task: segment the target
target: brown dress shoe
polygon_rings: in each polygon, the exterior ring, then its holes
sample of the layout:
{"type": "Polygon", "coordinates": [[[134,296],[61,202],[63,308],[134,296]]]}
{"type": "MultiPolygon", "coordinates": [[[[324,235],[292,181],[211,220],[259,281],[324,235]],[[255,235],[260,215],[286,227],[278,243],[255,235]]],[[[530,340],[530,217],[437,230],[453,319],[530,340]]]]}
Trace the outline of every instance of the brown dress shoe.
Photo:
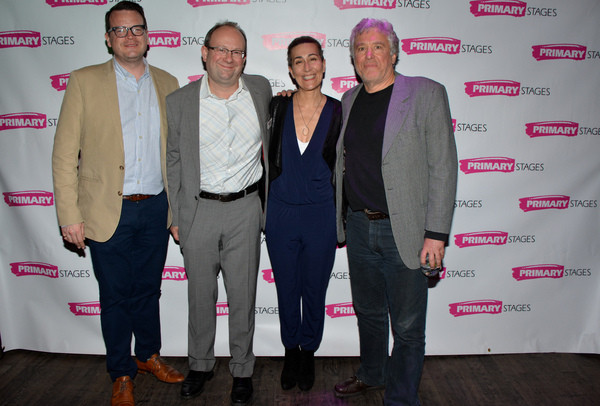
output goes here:
{"type": "Polygon", "coordinates": [[[133,387],[133,382],[129,376],[123,376],[118,378],[117,378],[113,385],[112,391],[111,406],[134,406],[133,387]]]}
{"type": "Polygon", "coordinates": [[[138,368],[138,372],[142,374],[149,373],[154,375],[161,381],[168,383],[176,383],[184,381],[184,376],[179,372],[170,366],[156,353],[147,361],[143,363],[136,359],[136,361],[138,368]]]}
{"type": "Polygon", "coordinates": [[[339,398],[346,398],[355,396],[366,393],[367,391],[372,390],[383,389],[385,385],[377,386],[371,386],[366,384],[361,381],[355,376],[354,376],[335,385],[334,390],[334,395],[339,398]]]}

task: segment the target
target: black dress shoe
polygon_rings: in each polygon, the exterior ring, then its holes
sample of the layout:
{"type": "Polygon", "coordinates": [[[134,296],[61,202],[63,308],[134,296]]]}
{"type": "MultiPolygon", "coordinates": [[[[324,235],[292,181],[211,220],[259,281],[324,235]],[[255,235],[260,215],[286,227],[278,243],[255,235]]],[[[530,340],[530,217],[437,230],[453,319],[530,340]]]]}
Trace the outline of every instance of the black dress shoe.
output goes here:
{"type": "Polygon", "coordinates": [[[236,406],[241,405],[247,405],[252,398],[253,394],[252,377],[243,378],[235,377],[233,379],[233,384],[231,394],[231,403],[236,406]]]}
{"type": "Polygon", "coordinates": [[[300,366],[300,359],[301,353],[300,349],[297,345],[295,348],[291,349],[285,348],[285,354],[284,365],[282,370],[281,379],[281,386],[283,390],[289,390],[295,387],[297,383],[300,366]]]}
{"type": "Polygon", "coordinates": [[[190,399],[200,395],[203,392],[205,383],[210,380],[214,377],[214,371],[198,371],[190,370],[187,376],[183,382],[180,397],[183,399],[190,399]]]}
{"type": "Polygon", "coordinates": [[[302,349],[300,356],[300,367],[298,377],[298,386],[301,391],[308,391],[313,387],[315,379],[314,358],[314,351],[307,351],[302,349]]]}

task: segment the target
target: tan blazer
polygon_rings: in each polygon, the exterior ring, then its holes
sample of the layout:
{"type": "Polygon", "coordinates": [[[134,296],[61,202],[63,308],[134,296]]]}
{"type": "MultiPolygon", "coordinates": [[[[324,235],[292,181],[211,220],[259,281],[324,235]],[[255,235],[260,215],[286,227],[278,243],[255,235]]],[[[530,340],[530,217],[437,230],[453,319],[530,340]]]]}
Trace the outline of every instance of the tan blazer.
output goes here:
{"type": "MultiPolygon", "coordinates": [[[[105,242],[113,235],[120,219],[124,178],[124,149],[114,64],[112,59],[105,63],[83,68],[71,73],[64,97],[55,136],[52,161],[55,201],[59,224],[65,225],[85,223],[85,237],[100,242],[105,242]]],[[[150,66],[150,72],[157,96],[160,111],[161,145],[161,163],[164,186],[167,190],[166,165],[166,143],[168,131],[165,104],[165,96],[178,88],[177,79],[163,70],[150,66]]],[[[169,227],[171,220],[171,213],[169,209],[168,223],[164,226],[169,227]]]]}

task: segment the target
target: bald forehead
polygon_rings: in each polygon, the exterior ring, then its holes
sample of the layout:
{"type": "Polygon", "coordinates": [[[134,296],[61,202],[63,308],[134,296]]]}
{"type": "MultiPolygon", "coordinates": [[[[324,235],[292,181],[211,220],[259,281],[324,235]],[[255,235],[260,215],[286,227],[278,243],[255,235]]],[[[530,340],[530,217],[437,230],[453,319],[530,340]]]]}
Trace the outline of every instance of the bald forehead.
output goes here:
{"type": "Polygon", "coordinates": [[[246,44],[244,38],[240,31],[233,27],[229,26],[223,26],[218,28],[213,32],[211,40],[211,46],[220,45],[225,45],[217,43],[219,41],[234,41],[237,43],[237,47],[241,49],[246,49],[246,44]]]}

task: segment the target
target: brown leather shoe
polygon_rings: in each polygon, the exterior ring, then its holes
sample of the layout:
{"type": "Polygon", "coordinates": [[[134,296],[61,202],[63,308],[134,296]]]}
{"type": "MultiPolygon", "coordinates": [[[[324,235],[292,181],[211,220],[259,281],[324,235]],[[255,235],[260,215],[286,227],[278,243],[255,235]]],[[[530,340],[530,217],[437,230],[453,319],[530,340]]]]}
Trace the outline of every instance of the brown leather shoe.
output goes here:
{"type": "Polygon", "coordinates": [[[118,378],[117,378],[113,385],[112,391],[111,406],[134,406],[133,387],[133,382],[129,376],[123,376],[118,378]]]}
{"type": "Polygon", "coordinates": [[[367,391],[381,389],[385,387],[384,385],[378,386],[371,386],[366,384],[361,381],[355,376],[350,378],[335,385],[334,390],[334,395],[339,398],[346,398],[355,396],[366,393],[367,391]]]}
{"type": "Polygon", "coordinates": [[[179,372],[170,366],[156,353],[147,361],[143,363],[136,359],[136,361],[138,368],[138,372],[142,374],[149,373],[154,375],[161,381],[168,383],[176,383],[184,381],[184,376],[179,372]]]}

